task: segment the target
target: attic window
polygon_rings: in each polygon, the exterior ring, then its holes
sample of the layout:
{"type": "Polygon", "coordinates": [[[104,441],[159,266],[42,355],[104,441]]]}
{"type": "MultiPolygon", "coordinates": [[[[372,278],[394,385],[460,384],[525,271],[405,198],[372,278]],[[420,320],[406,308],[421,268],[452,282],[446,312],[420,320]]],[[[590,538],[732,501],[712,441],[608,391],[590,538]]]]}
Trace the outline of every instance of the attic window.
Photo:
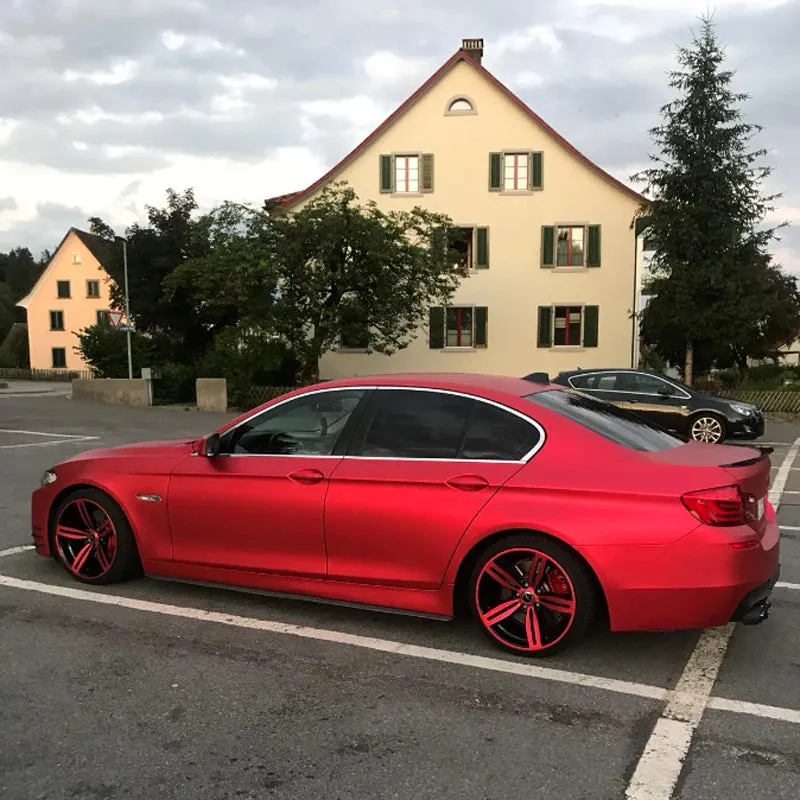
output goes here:
{"type": "Polygon", "coordinates": [[[476,113],[474,104],[472,100],[465,96],[457,96],[449,100],[447,106],[446,115],[467,115],[476,113]]]}
{"type": "Polygon", "coordinates": [[[80,254],[76,253],[74,253],[72,257],[72,263],[75,264],[79,264],[81,263],[81,259],[80,254]]]}

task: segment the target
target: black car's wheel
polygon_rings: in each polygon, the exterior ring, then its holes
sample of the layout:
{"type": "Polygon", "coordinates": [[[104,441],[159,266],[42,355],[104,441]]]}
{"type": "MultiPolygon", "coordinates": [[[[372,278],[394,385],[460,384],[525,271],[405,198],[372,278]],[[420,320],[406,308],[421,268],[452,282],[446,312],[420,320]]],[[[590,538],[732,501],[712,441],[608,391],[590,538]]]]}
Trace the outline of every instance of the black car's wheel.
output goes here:
{"type": "Polygon", "coordinates": [[[469,585],[469,598],[472,612],[484,631],[495,644],[519,654],[535,657],[550,655],[582,639],[586,634],[596,614],[597,604],[596,590],[586,569],[566,547],[546,537],[535,534],[510,535],[491,546],[482,554],[474,568],[469,585]]]}
{"type": "Polygon", "coordinates": [[[726,432],[725,422],[718,416],[710,413],[704,413],[692,418],[690,426],[690,435],[693,440],[708,443],[719,443],[725,440],[726,432]]]}
{"type": "Polygon", "coordinates": [[[129,523],[119,506],[103,492],[90,488],[80,488],[68,495],[60,502],[53,515],[51,526],[51,540],[56,558],[75,579],[84,583],[107,584],[121,581],[140,576],[142,572],[137,546],[129,523]]]}

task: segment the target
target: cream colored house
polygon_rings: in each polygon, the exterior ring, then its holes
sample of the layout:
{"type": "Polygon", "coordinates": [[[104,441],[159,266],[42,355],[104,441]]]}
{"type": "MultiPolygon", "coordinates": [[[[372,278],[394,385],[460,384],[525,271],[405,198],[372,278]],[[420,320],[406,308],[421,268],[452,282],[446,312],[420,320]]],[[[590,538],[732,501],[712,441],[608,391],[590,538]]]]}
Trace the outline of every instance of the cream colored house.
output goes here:
{"type": "Polygon", "coordinates": [[[578,367],[630,367],[638,355],[638,312],[641,244],[631,223],[646,199],[602,170],[574,148],[481,65],[483,40],[465,40],[461,48],[420,88],[352,152],[307,190],[266,201],[266,207],[298,210],[332,181],[348,181],[362,202],[374,199],[384,210],[409,209],[418,204],[447,215],[467,233],[469,272],[449,308],[431,308],[429,324],[409,347],[389,357],[343,346],[321,359],[321,376],[327,378],[405,371],[457,371],[522,375],[535,371],[555,372],[578,367]]]}
{"type": "Polygon", "coordinates": [[[110,306],[110,279],[103,266],[113,244],[107,240],[71,227],[37,282],[28,295],[16,304],[26,310],[31,368],[37,370],[58,370],[83,371],[89,368],[75,348],[78,344],[77,332],[107,319],[110,306]]]}

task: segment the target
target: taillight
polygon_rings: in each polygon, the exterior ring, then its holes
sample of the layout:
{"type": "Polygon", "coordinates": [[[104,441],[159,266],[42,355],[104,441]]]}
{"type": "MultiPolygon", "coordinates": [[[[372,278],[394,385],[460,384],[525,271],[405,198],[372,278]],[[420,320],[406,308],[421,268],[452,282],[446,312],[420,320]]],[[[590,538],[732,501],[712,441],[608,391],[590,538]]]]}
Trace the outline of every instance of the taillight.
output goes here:
{"type": "Polygon", "coordinates": [[[748,495],[743,494],[738,486],[732,485],[685,493],[681,498],[684,505],[698,520],[705,524],[715,526],[735,526],[747,524],[749,513],[748,505],[751,499],[748,495]]]}

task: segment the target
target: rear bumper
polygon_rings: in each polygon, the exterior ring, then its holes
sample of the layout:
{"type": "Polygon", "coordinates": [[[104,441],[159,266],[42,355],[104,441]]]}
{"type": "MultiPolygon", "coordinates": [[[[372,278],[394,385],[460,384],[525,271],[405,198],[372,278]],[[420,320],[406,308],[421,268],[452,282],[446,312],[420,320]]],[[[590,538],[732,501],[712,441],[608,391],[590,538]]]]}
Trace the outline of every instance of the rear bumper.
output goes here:
{"type": "Polygon", "coordinates": [[[749,528],[716,528],[701,526],[673,545],[586,548],[585,555],[596,570],[605,591],[612,631],[656,631],[715,628],[738,619],[747,623],[763,621],[766,617],[758,618],[778,578],[780,557],[780,532],[774,507],[767,501],[765,530],[760,539],[749,528]],[[636,570],[629,569],[633,561],[636,570]]]}

